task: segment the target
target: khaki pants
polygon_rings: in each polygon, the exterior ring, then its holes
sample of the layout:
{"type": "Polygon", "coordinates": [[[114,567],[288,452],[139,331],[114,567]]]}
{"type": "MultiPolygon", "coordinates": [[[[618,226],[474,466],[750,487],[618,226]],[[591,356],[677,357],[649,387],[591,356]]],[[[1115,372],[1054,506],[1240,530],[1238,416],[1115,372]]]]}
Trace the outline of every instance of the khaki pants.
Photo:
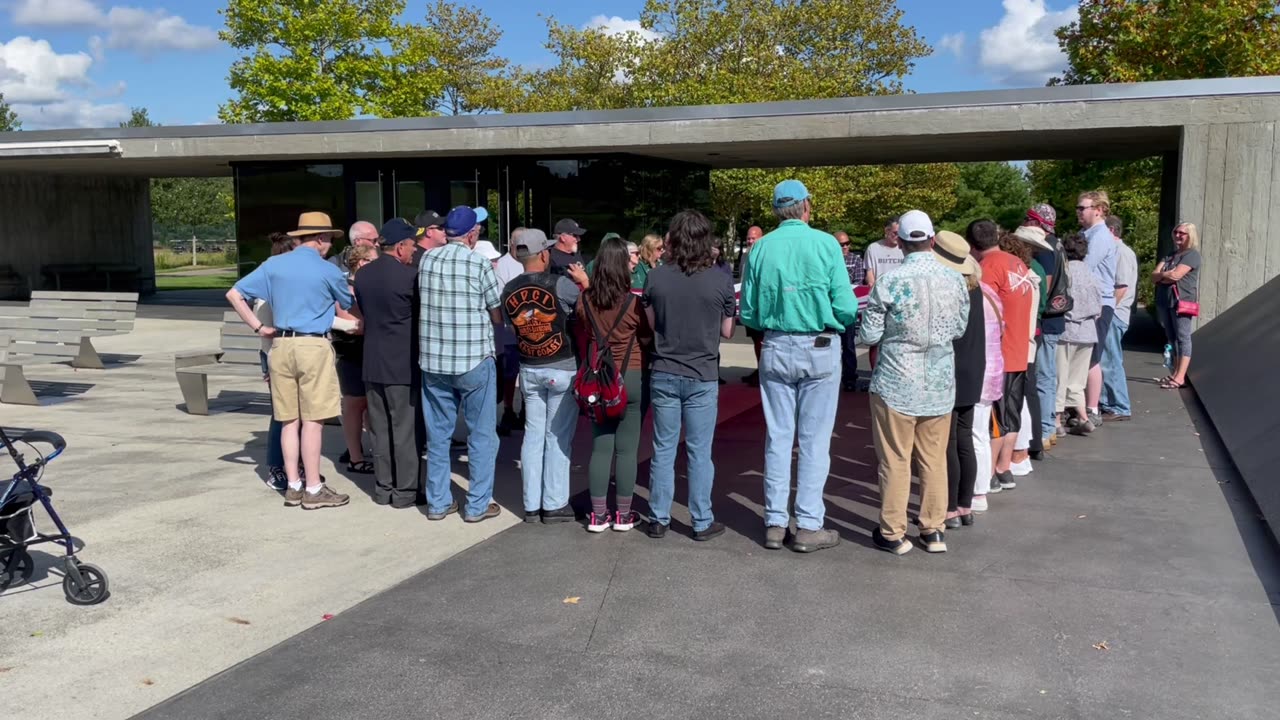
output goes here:
{"type": "Polygon", "coordinates": [[[268,361],[273,411],[276,420],[287,423],[300,418],[305,421],[320,422],[341,414],[341,404],[334,352],[328,339],[320,337],[290,337],[274,339],[268,361]]]}
{"type": "Polygon", "coordinates": [[[1069,408],[1085,407],[1085,392],[1094,345],[1063,342],[1059,342],[1057,350],[1057,371],[1058,379],[1056,403],[1056,411],[1060,413],[1069,408]]]}
{"type": "Polygon", "coordinates": [[[880,530],[883,537],[891,541],[902,538],[906,533],[908,508],[911,491],[912,464],[913,458],[918,469],[921,486],[921,500],[919,517],[922,533],[944,529],[948,501],[947,446],[950,429],[950,414],[928,417],[912,417],[894,411],[876,394],[871,394],[872,429],[875,447],[879,461],[879,478],[881,501],[880,530]]]}

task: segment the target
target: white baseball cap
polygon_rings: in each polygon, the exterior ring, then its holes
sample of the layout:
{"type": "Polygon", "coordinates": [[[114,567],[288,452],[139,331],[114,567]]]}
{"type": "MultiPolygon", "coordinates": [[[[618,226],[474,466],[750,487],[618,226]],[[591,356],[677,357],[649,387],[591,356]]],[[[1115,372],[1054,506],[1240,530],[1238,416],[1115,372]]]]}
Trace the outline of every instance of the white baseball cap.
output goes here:
{"type": "Polygon", "coordinates": [[[476,241],[474,252],[491,261],[499,258],[501,255],[491,241],[485,240],[476,241]]]}
{"type": "Polygon", "coordinates": [[[931,220],[927,214],[919,210],[911,210],[901,216],[898,221],[899,225],[898,235],[901,240],[908,242],[922,242],[935,236],[935,232],[931,220]]]}

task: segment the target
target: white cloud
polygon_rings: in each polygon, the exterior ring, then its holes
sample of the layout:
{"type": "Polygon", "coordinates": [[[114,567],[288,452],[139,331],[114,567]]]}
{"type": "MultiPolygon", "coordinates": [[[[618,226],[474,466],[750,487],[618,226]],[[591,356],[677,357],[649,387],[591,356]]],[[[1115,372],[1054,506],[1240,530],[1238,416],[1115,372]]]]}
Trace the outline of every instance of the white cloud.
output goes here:
{"type": "Polygon", "coordinates": [[[12,103],[45,103],[66,99],[65,86],[84,86],[89,84],[88,71],[94,60],[86,53],[57,54],[47,40],[19,36],[5,43],[0,43],[0,68],[5,69],[0,75],[0,92],[4,93],[5,99],[12,103]]]}
{"type": "MultiPolygon", "coordinates": [[[[95,94],[88,74],[94,60],[85,52],[58,54],[46,40],[20,36],[0,44],[0,91],[22,121],[25,129],[69,127],[99,127],[113,125],[129,117],[129,107],[119,103],[98,104],[91,99],[76,94],[95,94]]],[[[124,83],[119,83],[99,95],[104,98],[116,96],[124,91],[124,83]]]]}
{"type": "Polygon", "coordinates": [[[108,48],[136,50],[144,52],[169,49],[180,50],[199,50],[214,47],[219,43],[218,33],[211,28],[191,25],[183,17],[171,15],[163,9],[151,10],[127,7],[112,7],[107,14],[106,26],[109,30],[106,44],[108,48]]]}
{"type": "Polygon", "coordinates": [[[1049,10],[1044,0],[1003,0],[1004,14],[998,24],[982,31],[980,37],[980,61],[983,68],[1005,84],[1041,84],[1065,69],[1066,59],[1054,34],[1056,29],[1078,19],[1078,10],[1075,5],[1059,11],[1049,10]]]}
{"type": "Polygon", "coordinates": [[[132,109],[121,103],[97,104],[85,99],[80,98],[39,105],[16,103],[12,106],[23,124],[23,129],[30,130],[82,127],[98,128],[115,126],[129,119],[132,109]]]}
{"type": "Polygon", "coordinates": [[[661,38],[660,34],[644,28],[638,19],[629,20],[618,16],[606,16],[602,14],[592,17],[583,28],[599,28],[607,35],[613,36],[631,32],[637,33],[644,41],[653,41],[661,38]]]}
{"type": "Polygon", "coordinates": [[[143,54],[163,50],[199,50],[216,46],[219,41],[216,31],[212,28],[191,25],[185,19],[158,8],[152,9],[124,6],[114,6],[105,11],[91,0],[21,0],[11,8],[13,22],[18,25],[58,27],[74,27],[78,26],[98,28],[106,32],[105,41],[97,35],[90,39],[90,47],[96,58],[101,59],[103,47],[136,51],[143,54]]]}
{"type": "Polygon", "coordinates": [[[941,50],[952,54],[958,57],[962,55],[965,47],[966,37],[964,32],[943,35],[936,45],[941,50]]]}
{"type": "Polygon", "coordinates": [[[40,26],[97,26],[105,19],[102,11],[90,0],[20,0],[12,6],[12,19],[16,25],[40,26]]]}

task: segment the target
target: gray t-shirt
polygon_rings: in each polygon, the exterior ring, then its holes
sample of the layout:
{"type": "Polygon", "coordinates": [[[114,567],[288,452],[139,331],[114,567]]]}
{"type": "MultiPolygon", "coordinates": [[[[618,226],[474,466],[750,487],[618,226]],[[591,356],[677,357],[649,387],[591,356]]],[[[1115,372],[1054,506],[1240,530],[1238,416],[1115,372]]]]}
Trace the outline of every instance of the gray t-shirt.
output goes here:
{"type": "Polygon", "coordinates": [[[1199,274],[1202,258],[1198,250],[1192,249],[1174,255],[1161,265],[1160,269],[1166,272],[1174,270],[1180,265],[1187,265],[1191,270],[1181,279],[1176,282],[1178,297],[1173,293],[1171,284],[1157,284],[1158,301],[1170,306],[1176,305],[1178,300],[1193,302],[1198,302],[1199,274]]]}
{"type": "Polygon", "coordinates": [[[709,382],[717,382],[722,319],[735,317],[736,311],[735,293],[731,276],[712,267],[687,276],[677,265],[663,265],[649,272],[642,298],[642,305],[654,311],[654,347],[651,366],[653,370],[709,382]]]}
{"type": "Polygon", "coordinates": [[[901,266],[904,256],[901,246],[890,247],[880,240],[868,246],[865,252],[866,270],[874,273],[874,280],[878,282],[885,275],[901,266]]]}
{"type": "Polygon", "coordinates": [[[1115,318],[1127,327],[1130,323],[1131,313],[1136,297],[1138,281],[1138,264],[1135,252],[1126,245],[1118,243],[1118,253],[1116,269],[1115,286],[1126,288],[1123,298],[1116,303],[1115,318]]]}

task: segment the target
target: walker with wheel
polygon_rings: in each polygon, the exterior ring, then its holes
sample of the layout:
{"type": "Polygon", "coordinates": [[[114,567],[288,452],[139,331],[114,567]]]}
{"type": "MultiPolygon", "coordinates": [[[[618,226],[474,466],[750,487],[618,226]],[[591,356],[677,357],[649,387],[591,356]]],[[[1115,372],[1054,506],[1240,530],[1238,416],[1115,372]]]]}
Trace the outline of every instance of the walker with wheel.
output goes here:
{"type": "Polygon", "coordinates": [[[28,583],[35,570],[34,561],[27,548],[44,543],[56,543],[65,549],[63,560],[63,590],[68,602],[77,605],[94,605],[106,600],[110,595],[107,575],[100,567],[79,561],[72,536],[56,512],[51,501],[52,490],[39,483],[45,468],[66,449],[66,441],[54,432],[31,431],[12,441],[0,426],[0,442],[18,467],[18,471],[10,480],[0,480],[0,594],[13,585],[28,583]],[[37,502],[42,505],[58,530],[58,534],[44,534],[35,529],[34,509],[37,502]],[[28,466],[20,445],[36,456],[35,461],[28,466]],[[52,448],[46,453],[41,451],[42,445],[52,448]]]}

